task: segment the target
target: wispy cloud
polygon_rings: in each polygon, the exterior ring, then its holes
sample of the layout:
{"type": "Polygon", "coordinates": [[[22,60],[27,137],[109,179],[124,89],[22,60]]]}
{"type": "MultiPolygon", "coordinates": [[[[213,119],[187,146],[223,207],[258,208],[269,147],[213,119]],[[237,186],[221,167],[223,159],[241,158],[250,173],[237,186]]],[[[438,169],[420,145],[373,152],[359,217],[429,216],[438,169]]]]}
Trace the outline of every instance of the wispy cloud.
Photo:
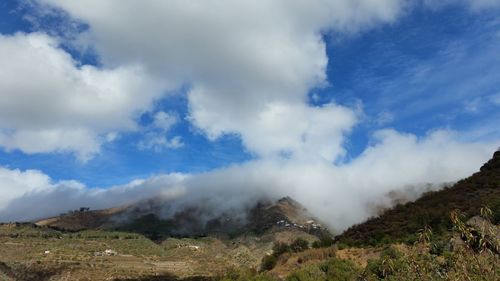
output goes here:
{"type": "Polygon", "coordinates": [[[181,136],[176,136],[168,138],[169,131],[180,121],[178,116],[175,112],[168,113],[161,111],[159,111],[154,114],[153,119],[150,125],[144,128],[144,136],[142,140],[138,144],[139,149],[143,150],[147,149],[149,150],[153,150],[157,152],[161,152],[165,149],[175,149],[182,148],[184,144],[181,136]]]}

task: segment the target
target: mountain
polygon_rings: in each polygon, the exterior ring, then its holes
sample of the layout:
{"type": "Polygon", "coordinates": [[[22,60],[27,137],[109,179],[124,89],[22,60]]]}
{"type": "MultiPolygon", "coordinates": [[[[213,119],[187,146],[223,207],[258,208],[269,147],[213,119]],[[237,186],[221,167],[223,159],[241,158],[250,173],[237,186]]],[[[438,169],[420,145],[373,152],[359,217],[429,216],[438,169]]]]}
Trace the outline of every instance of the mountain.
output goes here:
{"type": "Polygon", "coordinates": [[[301,204],[289,197],[284,197],[274,202],[269,200],[261,200],[242,214],[221,214],[207,219],[205,214],[211,212],[195,206],[190,206],[177,210],[167,217],[162,215],[166,202],[155,199],[145,201],[124,207],[101,210],[90,210],[83,208],[55,217],[44,219],[34,223],[39,226],[45,226],[64,231],[101,230],[115,230],[139,233],[155,241],[160,241],[168,237],[190,237],[215,235],[220,236],[234,237],[248,233],[252,233],[260,235],[272,230],[293,229],[320,237],[331,236],[327,229],[320,223],[301,204]]]}
{"type": "Polygon", "coordinates": [[[290,244],[298,239],[309,244],[319,240],[318,236],[330,236],[327,230],[299,203],[288,197],[276,201],[262,200],[247,210],[242,220],[241,214],[223,214],[207,220],[201,219],[200,210],[194,206],[186,207],[178,210],[168,217],[160,216],[165,203],[159,200],[151,200],[124,207],[101,210],[78,209],[63,215],[42,220],[32,223],[18,223],[0,224],[0,276],[0,280],[71,280],[182,280],[177,277],[188,278],[183,280],[214,280],[204,277],[225,274],[235,268],[259,268],[262,258],[273,251],[273,245],[280,243],[290,244]],[[40,262],[33,263],[34,258],[40,262]]]}
{"type": "Polygon", "coordinates": [[[288,197],[277,200],[260,200],[242,213],[205,216],[210,211],[199,206],[187,206],[176,209],[166,217],[164,210],[169,208],[168,202],[154,199],[122,207],[103,210],[90,210],[84,208],[33,223],[18,223],[0,224],[0,280],[45,281],[70,280],[112,280],[117,281],[178,280],[249,280],[272,281],[291,280],[298,281],[321,280],[500,280],[498,245],[500,213],[500,152],[496,152],[491,160],[482,166],[479,172],[440,191],[430,192],[413,202],[398,205],[377,217],[352,227],[337,237],[334,246],[327,230],[300,203],[288,197]],[[460,222],[451,222],[450,213],[458,208],[463,214],[460,222]],[[491,219],[480,210],[487,205],[492,211],[491,219]],[[433,228],[431,234],[425,226],[433,228]]]}
{"type": "Polygon", "coordinates": [[[452,225],[450,218],[450,213],[455,210],[462,212],[466,218],[479,214],[482,207],[489,207],[493,213],[493,222],[497,224],[500,220],[500,151],[496,151],[491,159],[481,167],[480,171],[465,179],[461,180],[452,186],[439,191],[428,192],[415,201],[404,204],[400,204],[391,209],[385,211],[382,215],[370,219],[363,223],[351,227],[335,239],[341,243],[352,246],[372,246],[397,242],[413,242],[417,239],[416,233],[426,226],[430,226],[435,236],[449,235],[452,225]]]}

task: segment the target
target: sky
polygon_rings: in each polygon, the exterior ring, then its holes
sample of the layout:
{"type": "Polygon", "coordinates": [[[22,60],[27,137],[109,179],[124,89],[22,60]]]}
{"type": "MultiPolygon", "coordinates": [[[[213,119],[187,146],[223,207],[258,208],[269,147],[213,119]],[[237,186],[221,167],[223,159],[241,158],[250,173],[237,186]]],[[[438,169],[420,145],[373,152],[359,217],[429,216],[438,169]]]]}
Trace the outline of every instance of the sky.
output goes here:
{"type": "Polygon", "coordinates": [[[414,196],[465,177],[478,170],[500,145],[500,4],[499,0],[382,0],[246,1],[224,0],[194,1],[119,1],[9,0],[0,2],[0,220],[29,220],[52,215],[82,206],[105,208],[159,196],[178,204],[202,204],[225,212],[241,209],[262,197],[292,196],[335,229],[341,230],[372,215],[376,206],[390,206],[389,192],[402,191],[414,196]]]}

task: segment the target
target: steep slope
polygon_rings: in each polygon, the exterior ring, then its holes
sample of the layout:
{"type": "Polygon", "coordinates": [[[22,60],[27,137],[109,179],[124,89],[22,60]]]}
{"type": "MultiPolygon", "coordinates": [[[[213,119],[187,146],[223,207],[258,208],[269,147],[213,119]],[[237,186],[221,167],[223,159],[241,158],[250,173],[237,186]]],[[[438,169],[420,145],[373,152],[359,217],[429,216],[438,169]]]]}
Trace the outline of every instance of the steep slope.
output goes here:
{"type": "Polygon", "coordinates": [[[427,193],[414,202],[398,205],[391,209],[384,212],[381,216],[370,219],[364,223],[353,226],[337,237],[338,241],[345,244],[355,246],[386,244],[393,242],[415,242],[417,231],[427,225],[431,227],[435,235],[446,235],[452,226],[449,216],[453,210],[460,210],[468,218],[479,213],[481,208],[487,206],[493,210],[493,221],[497,224],[500,220],[500,150],[494,153],[493,158],[481,167],[480,171],[448,188],[440,191],[427,193]]]}

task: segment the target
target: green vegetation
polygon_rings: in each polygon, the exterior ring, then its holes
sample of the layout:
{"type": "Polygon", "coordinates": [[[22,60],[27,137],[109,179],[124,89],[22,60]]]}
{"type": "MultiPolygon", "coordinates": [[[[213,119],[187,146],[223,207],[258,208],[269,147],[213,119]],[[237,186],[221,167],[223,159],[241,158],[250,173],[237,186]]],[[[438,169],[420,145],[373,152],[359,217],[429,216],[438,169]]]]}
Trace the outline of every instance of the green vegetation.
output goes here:
{"type": "Polygon", "coordinates": [[[0,225],[0,237],[21,238],[46,238],[44,239],[53,238],[57,238],[63,235],[60,231],[55,230],[45,227],[37,227],[36,225],[28,223],[21,224],[6,224],[0,225]]]}
{"type": "Polygon", "coordinates": [[[403,280],[465,280],[500,280],[499,265],[499,257],[491,252],[478,253],[468,246],[464,248],[460,248],[452,252],[447,250],[441,255],[437,255],[431,254],[430,244],[420,244],[412,247],[406,254],[399,253],[392,256],[383,255],[380,259],[370,261],[361,276],[363,280],[386,280],[390,281],[403,280]]]}
{"type": "MultiPolygon", "coordinates": [[[[435,237],[431,228],[427,226],[419,230],[415,235],[417,242],[411,246],[386,246],[377,259],[370,260],[364,269],[356,265],[352,261],[335,257],[329,258],[325,261],[317,263],[309,263],[290,273],[286,279],[288,281],[336,281],[349,280],[372,281],[383,280],[392,281],[407,280],[411,281],[426,280],[432,281],[463,280],[500,280],[500,260],[498,252],[498,237],[489,235],[487,225],[498,228],[492,224],[493,212],[488,208],[480,208],[483,224],[478,228],[467,224],[462,220],[466,217],[457,210],[450,214],[454,232],[448,236],[455,237],[450,241],[443,241],[435,237]],[[497,239],[495,242],[490,239],[497,239]]],[[[265,279],[224,279],[227,280],[278,280],[266,275],[265,279]]],[[[274,247],[281,252],[286,251],[286,245],[279,244],[274,247]]]]}
{"type": "Polygon", "coordinates": [[[153,214],[149,214],[140,217],[116,229],[120,231],[133,232],[139,233],[154,241],[160,241],[165,239],[171,235],[172,223],[166,220],[162,220],[153,214]]]}
{"type": "Polygon", "coordinates": [[[312,243],[312,248],[323,248],[332,246],[334,244],[334,240],[331,237],[327,236],[322,236],[319,240],[312,243]]]}
{"type": "Polygon", "coordinates": [[[498,253],[498,244],[487,231],[487,226],[491,226],[498,231],[498,227],[491,223],[494,219],[494,212],[487,208],[481,208],[479,212],[482,218],[475,221],[483,222],[476,226],[465,223],[466,215],[457,210],[451,213],[452,231],[446,236],[453,239],[442,239],[442,235],[436,236],[431,227],[423,227],[414,234],[417,243],[410,246],[400,245],[385,246],[383,250],[374,250],[379,253],[367,262],[367,266],[362,266],[351,256],[336,255],[337,247],[317,249],[309,249],[307,241],[299,238],[290,243],[274,243],[273,254],[266,256],[262,261],[261,272],[251,269],[228,269],[223,267],[232,263],[228,260],[211,263],[207,260],[220,253],[220,247],[210,251],[211,245],[217,245],[216,240],[205,239],[171,239],[164,244],[157,244],[139,234],[122,232],[100,231],[63,232],[44,227],[38,227],[31,224],[5,224],[0,226],[0,244],[4,245],[1,251],[0,278],[12,278],[7,280],[47,280],[53,276],[64,276],[70,272],[73,276],[92,276],[93,280],[99,280],[103,276],[115,276],[113,281],[124,280],[134,281],[162,280],[265,281],[278,281],[277,272],[286,273],[280,277],[288,281],[302,281],[359,280],[370,281],[385,280],[389,281],[404,280],[474,280],[500,280],[500,261],[498,253]],[[196,261],[192,265],[197,264],[203,260],[209,262],[196,270],[197,274],[204,271],[205,277],[189,277],[192,272],[183,268],[177,261],[187,261],[196,256],[196,261]],[[167,266],[182,273],[183,279],[164,271],[155,276],[150,274],[158,266],[167,266]],[[116,250],[120,255],[108,257],[95,257],[94,253],[110,248],[116,250]],[[203,245],[203,250],[190,249],[188,245],[203,245]],[[227,273],[220,277],[207,275],[213,272],[227,273]],[[45,250],[50,250],[50,254],[44,254],[45,250]]]}
{"type": "Polygon", "coordinates": [[[271,255],[267,255],[262,258],[261,267],[261,271],[267,271],[271,270],[276,266],[278,259],[278,258],[276,255],[272,254],[271,255]]]}
{"type": "Polygon", "coordinates": [[[309,242],[302,238],[297,238],[297,239],[293,241],[290,245],[290,250],[295,253],[304,251],[308,249],[309,249],[309,242]]]}
{"type": "Polygon", "coordinates": [[[318,264],[307,266],[304,268],[296,271],[291,274],[287,279],[287,281],[321,281],[326,280],[345,281],[355,280],[360,275],[361,271],[352,261],[335,258],[331,258],[331,259],[325,262],[318,264]]]}
{"type": "Polygon", "coordinates": [[[309,243],[304,239],[299,237],[293,241],[290,245],[286,243],[279,242],[274,244],[272,254],[264,256],[261,263],[261,271],[267,271],[273,269],[276,265],[280,256],[286,253],[296,253],[304,251],[309,249],[309,243]]]}

